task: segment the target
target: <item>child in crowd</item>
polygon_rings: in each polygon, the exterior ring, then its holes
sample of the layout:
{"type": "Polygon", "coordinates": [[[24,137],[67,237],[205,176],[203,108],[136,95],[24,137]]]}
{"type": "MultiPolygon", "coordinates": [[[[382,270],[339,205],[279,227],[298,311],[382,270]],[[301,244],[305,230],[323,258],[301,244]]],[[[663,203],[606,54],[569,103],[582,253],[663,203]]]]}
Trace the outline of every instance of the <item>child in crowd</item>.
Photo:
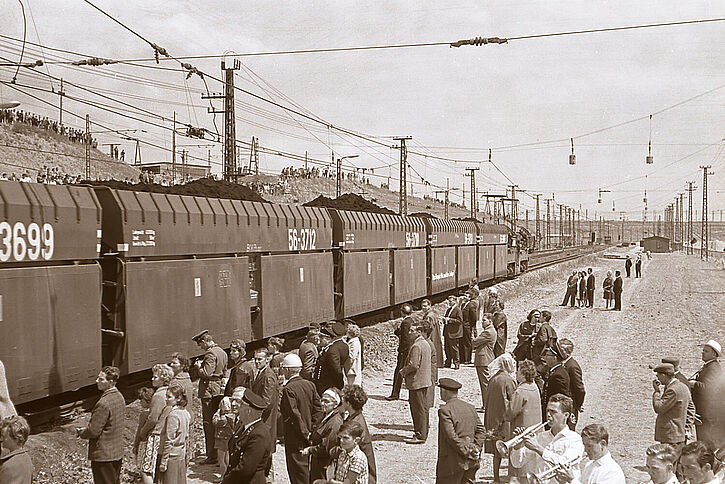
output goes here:
{"type": "Polygon", "coordinates": [[[331,484],[367,484],[369,479],[368,474],[368,465],[367,458],[361,450],[359,446],[363,433],[363,427],[356,422],[351,421],[343,424],[338,431],[338,438],[341,450],[334,466],[334,477],[328,481],[331,484]]]}
{"type": "Polygon", "coordinates": [[[142,458],[145,452],[145,444],[146,440],[141,438],[140,432],[149,417],[151,400],[154,393],[153,389],[148,387],[144,387],[138,390],[138,398],[142,409],[139,415],[139,419],[133,447],[133,451],[137,466],[140,468],[142,458]]]}
{"type": "Polygon", "coordinates": [[[235,413],[232,406],[230,397],[224,397],[221,401],[219,407],[212,420],[215,427],[215,447],[216,451],[222,477],[225,473],[229,462],[228,442],[234,432],[235,413]]]}

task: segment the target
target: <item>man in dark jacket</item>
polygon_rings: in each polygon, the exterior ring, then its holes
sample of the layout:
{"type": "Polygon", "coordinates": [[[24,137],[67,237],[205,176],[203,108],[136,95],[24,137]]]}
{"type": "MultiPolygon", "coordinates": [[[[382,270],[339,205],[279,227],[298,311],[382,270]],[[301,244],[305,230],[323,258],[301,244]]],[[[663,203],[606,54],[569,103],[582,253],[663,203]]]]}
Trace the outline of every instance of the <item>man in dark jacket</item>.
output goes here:
{"type": "Polygon", "coordinates": [[[459,344],[458,340],[463,336],[463,330],[462,326],[463,316],[457,299],[455,295],[449,295],[447,301],[448,306],[442,318],[444,325],[443,333],[444,335],[444,343],[446,358],[444,366],[449,369],[452,365],[456,370],[460,367],[459,344]]]}
{"type": "Polygon", "coordinates": [[[479,310],[477,300],[473,298],[471,292],[462,293],[461,299],[462,305],[461,309],[463,317],[463,334],[459,341],[459,352],[461,363],[470,364],[472,361],[472,340],[476,333],[476,327],[479,317],[479,310]]]}
{"type": "Polygon", "coordinates": [[[570,275],[567,281],[567,286],[565,296],[561,306],[566,306],[570,300],[571,307],[574,307],[576,302],[577,287],[578,281],[578,274],[575,270],[572,275],[570,275]]]}
{"type": "Polygon", "coordinates": [[[441,390],[441,398],[445,403],[439,409],[438,454],[436,468],[436,484],[471,484],[475,482],[475,475],[480,463],[480,455],[484,442],[485,430],[473,406],[458,399],[458,391],[461,387],[461,383],[449,378],[441,378],[438,384],[441,390]]]}
{"type": "Polygon", "coordinates": [[[444,365],[444,354],[442,340],[442,330],[440,321],[437,315],[433,309],[430,300],[424,298],[421,302],[421,309],[423,312],[422,319],[431,325],[431,334],[430,338],[434,346],[434,350],[436,357],[436,368],[442,368],[444,365]]]}
{"type": "Polygon", "coordinates": [[[281,369],[285,382],[283,386],[280,405],[280,410],[282,418],[287,470],[291,484],[309,484],[309,464],[307,456],[302,454],[301,450],[309,446],[309,440],[313,427],[321,420],[322,414],[321,403],[314,384],[300,376],[303,363],[297,355],[289,352],[281,363],[281,369]]]}
{"type": "Polygon", "coordinates": [[[561,349],[557,343],[544,349],[541,356],[541,360],[548,369],[543,376],[543,385],[541,402],[542,406],[542,418],[546,421],[546,409],[549,399],[555,394],[560,393],[571,398],[570,383],[570,377],[566,370],[562,364],[564,358],[561,349]]]}
{"type": "Polygon", "coordinates": [[[692,398],[701,422],[696,427],[697,439],[713,445],[722,437],[718,434],[722,431],[718,429],[722,416],[722,395],[717,393],[718,384],[722,384],[722,371],[719,360],[722,355],[722,347],[716,340],[710,340],[703,345],[701,358],[703,362],[702,366],[690,380],[690,387],[692,398]]]}
{"type": "Polygon", "coordinates": [[[623,290],[623,281],[621,277],[621,272],[616,270],[615,274],[615,278],[613,286],[614,298],[615,299],[614,310],[622,311],[621,310],[622,303],[621,299],[623,290]]]}
{"type": "Polygon", "coordinates": [[[227,366],[228,360],[226,352],[214,342],[207,329],[191,338],[205,353],[202,360],[197,360],[199,379],[198,395],[201,400],[203,425],[206,447],[206,457],[205,464],[217,464],[217,454],[215,448],[215,429],[212,419],[218,408],[220,402],[223,397],[224,389],[222,382],[227,366]]]}
{"type": "Polygon", "coordinates": [[[571,397],[573,401],[573,408],[568,423],[570,429],[574,431],[578,422],[578,417],[583,405],[585,399],[586,393],[583,377],[582,370],[578,362],[571,356],[575,347],[571,340],[564,338],[558,344],[564,358],[562,363],[569,376],[570,383],[571,397]]]}
{"type": "Polygon", "coordinates": [[[588,268],[588,274],[586,286],[586,291],[587,299],[586,303],[587,307],[593,307],[594,303],[595,293],[595,277],[592,268],[588,268]]]}
{"type": "MultiPolygon", "coordinates": [[[[257,371],[251,385],[250,390],[264,402],[264,406],[261,417],[267,426],[271,438],[270,449],[270,455],[274,454],[276,449],[278,412],[280,392],[279,391],[279,382],[277,376],[270,366],[271,358],[269,351],[266,347],[262,347],[255,350],[254,356],[254,360],[257,371]]],[[[269,459],[270,466],[267,470],[267,474],[271,469],[271,459],[269,459]]]]}
{"type": "Polygon", "coordinates": [[[411,328],[414,321],[412,314],[412,306],[407,303],[401,306],[401,311],[403,318],[399,326],[395,329],[394,333],[399,340],[396,367],[394,371],[391,395],[385,398],[388,400],[396,400],[400,398],[400,394],[403,378],[399,371],[405,366],[408,353],[416,336],[411,333],[411,328]]]}
{"type": "Polygon", "coordinates": [[[631,275],[631,269],[633,264],[630,255],[626,255],[625,266],[626,276],[628,279],[631,275]]]}
{"type": "Polygon", "coordinates": [[[121,372],[117,367],[107,366],[100,371],[96,381],[97,388],[103,392],[91,413],[91,417],[86,427],[75,429],[78,437],[89,440],[88,457],[91,462],[94,484],[116,484],[120,482],[120,473],[124,449],[123,433],[125,428],[125,399],[116,387],[121,372]]]}
{"type": "Polygon", "coordinates": [[[331,387],[342,388],[345,382],[345,366],[349,358],[349,348],[346,342],[342,338],[347,334],[347,330],[344,324],[339,322],[333,322],[326,329],[332,340],[319,354],[315,374],[315,384],[320,395],[326,390],[331,387]]]}
{"type": "Polygon", "coordinates": [[[259,484],[266,484],[266,475],[271,465],[271,453],[272,439],[268,425],[262,419],[262,413],[266,407],[265,400],[248,389],[242,396],[242,403],[239,408],[238,413],[239,424],[229,443],[229,465],[221,484],[236,484],[240,483],[259,484]]]}
{"type": "Polygon", "coordinates": [[[497,334],[497,338],[494,347],[494,357],[497,357],[504,353],[506,349],[507,337],[507,317],[503,310],[497,310],[492,316],[492,321],[497,334]]]}

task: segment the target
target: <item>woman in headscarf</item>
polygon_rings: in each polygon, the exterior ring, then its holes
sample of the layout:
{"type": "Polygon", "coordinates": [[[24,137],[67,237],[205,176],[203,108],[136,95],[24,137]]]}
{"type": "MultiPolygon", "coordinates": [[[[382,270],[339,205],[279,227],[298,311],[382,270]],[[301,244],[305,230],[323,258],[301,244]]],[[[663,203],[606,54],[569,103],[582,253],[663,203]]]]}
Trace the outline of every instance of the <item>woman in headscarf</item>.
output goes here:
{"type": "Polygon", "coordinates": [[[516,383],[514,377],[516,370],[516,362],[510,354],[503,354],[499,360],[500,369],[489,381],[486,395],[484,421],[484,426],[492,437],[486,440],[484,446],[485,453],[493,455],[493,470],[494,482],[500,482],[500,468],[502,457],[496,450],[495,441],[500,440],[508,440],[510,436],[510,424],[506,419],[506,409],[509,405],[516,388],[516,383]]]}
{"type": "Polygon", "coordinates": [[[325,391],[320,399],[323,411],[325,415],[318,425],[313,429],[310,438],[311,446],[306,448],[301,451],[303,455],[310,455],[310,483],[317,479],[325,479],[325,473],[326,469],[332,462],[330,452],[337,444],[337,433],[343,421],[340,391],[335,388],[330,388],[325,391]]]}
{"type": "MultiPolygon", "coordinates": [[[[534,381],[537,375],[537,371],[534,362],[527,360],[520,362],[517,374],[518,385],[507,405],[505,411],[505,419],[510,422],[511,431],[520,428],[526,428],[541,422],[542,416],[540,411],[541,405],[539,388],[534,381]]],[[[525,477],[525,473],[520,473],[518,468],[513,466],[513,461],[509,460],[509,476],[516,476],[525,477]]]]}
{"type": "Polygon", "coordinates": [[[614,294],[613,291],[613,282],[614,282],[611,271],[607,271],[607,275],[603,283],[603,294],[605,306],[605,310],[610,308],[610,301],[613,307],[614,294]]]}
{"type": "Polygon", "coordinates": [[[151,484],[153,483],[157,465],[157,459],[160,441],[160,432],[154,432],[159,423],[165,417],[164,410],[166,407],[166,391],[170,382],[174,376],[174,371],[169,365],[163,364],[158,364],[153,366],[152,371],[152,386],[156,389],[151,401],[149,409],[149,414],[144,425],[138,432],[138,437],[140,445],[144,445],[145,451],[140,463],[141,477],[142,484],[151,484]]]}

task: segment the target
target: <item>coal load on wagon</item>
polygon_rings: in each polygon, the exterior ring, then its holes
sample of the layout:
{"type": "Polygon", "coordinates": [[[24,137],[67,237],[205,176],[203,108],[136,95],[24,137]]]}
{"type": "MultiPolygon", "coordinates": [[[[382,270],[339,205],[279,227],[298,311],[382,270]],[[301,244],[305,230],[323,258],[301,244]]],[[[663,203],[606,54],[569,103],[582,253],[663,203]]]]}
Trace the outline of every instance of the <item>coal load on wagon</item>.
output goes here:
{"type": "Polygon", "coordinates": [[[396,215],[395,211],[382,207],[355,194],[348,193],[342,195],[336,199],[332,199],[321,195],[314,199],[304,204],[304,206],[311,207],[321,207],[342,210],[377,213],[383,214],[396,215]]]}
{"type": "Polygon", "coordinates": [[[112,189],[127,190],[142,192],[147,192],[194,196],[251,201],[269,203],[260,194],[247,186],[221,180],[214,180],[206,178],[201,178],[182,185],[165,186],[152,183],[141,183],[133,184],[121,181],[114,180],[100,181],[83,181],[82,184],[87,184],[97,186],[105,186],[112,189]]]}

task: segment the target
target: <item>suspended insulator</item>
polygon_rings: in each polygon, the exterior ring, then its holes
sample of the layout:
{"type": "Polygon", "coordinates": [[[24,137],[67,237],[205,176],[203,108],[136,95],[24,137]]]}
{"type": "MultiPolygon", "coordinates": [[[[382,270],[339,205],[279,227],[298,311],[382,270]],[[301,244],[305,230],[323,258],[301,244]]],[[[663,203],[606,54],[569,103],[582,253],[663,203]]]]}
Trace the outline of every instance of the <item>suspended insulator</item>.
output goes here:
{"type": "Polygon", "coordinates": [[[574,153],[574,145],[573,138],[571,138],[571,143],[572,151],[570,155],[569,156],[569,164],[571,165],[575,165],[576,163],[576,156],[574,153]]]}

